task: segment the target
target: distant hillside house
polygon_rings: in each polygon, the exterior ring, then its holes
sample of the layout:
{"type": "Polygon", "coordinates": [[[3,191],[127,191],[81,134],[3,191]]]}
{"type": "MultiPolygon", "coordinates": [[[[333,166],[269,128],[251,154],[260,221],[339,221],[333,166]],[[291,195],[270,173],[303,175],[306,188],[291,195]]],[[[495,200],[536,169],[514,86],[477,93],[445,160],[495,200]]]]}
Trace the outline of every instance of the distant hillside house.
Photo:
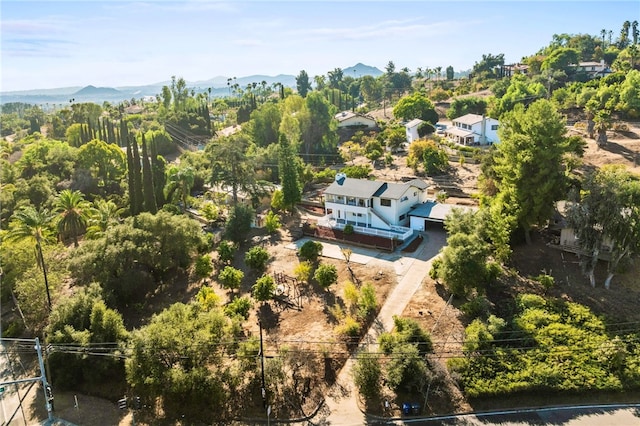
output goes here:
{"type": "Polygon", "coordinates": [[[417,118],[412,120],[405,124],[406,134],[407,143],[410,144],[420,138],[418,131],[418,129],[424,121],[417,118]]]}
{"type": "Polygon", "coordinates": [[[574,65],[577,73],[586,73],[590,80],[597,77],[604,77],[612,72],[604,61],[603,59],[599,62],[580,62],[578,65],[574,65]]]}
{"type": "Polygon", "coordinates": [[[475,114],[467,114],[452,120],[452,126],[445,130],[445,135],[454,142],[461,145],[474,146],[490,145],[499,142],[499,138],[497,132],[499,125],[499,121],[495,119],[475,114]]]}
{"type": "Polygon", "coordinates": [[[526,75],[528,74],[529,66],[524,64],[516,63],[517,64],[512,64],[503,66],[503,77],[511,77],[516,74],[522,74],[526,75]]]}
{"type": "Polygon", "coordinates": [[[144,108],[142,106],[138,105],[132,105],[130,106],[125,108],[124,110],[125,114],[131,115],[135,114],[139,114],[143,112],[144,110],[144,108]]]}
{"type": "Polygon", "coordinates": [[[360,114],[349,111],[343,111],[335,115],[335,118],[338,122],[338,128],[357,128],[372,129],[377,127],[376,120],[372,117],[365,115],[360,114]]]}

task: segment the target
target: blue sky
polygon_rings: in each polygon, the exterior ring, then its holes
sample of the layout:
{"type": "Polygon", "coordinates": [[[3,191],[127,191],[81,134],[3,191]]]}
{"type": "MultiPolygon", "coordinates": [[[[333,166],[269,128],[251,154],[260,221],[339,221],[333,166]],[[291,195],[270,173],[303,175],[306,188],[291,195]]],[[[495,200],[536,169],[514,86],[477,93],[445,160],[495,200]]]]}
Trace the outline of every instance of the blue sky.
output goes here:
{"type": "Polygon", "coordinates": [[[397,68],[453,67],[457,70],[467,70],[486,53],[504,53],[507,62],[516,62],[549,43],[554,33],[583,33],[598,35],[601,29],[613,30],[616,39],[624,20],[640,19],[640,1],[472,1],[259,1],[120,1],[48,1],[2,0],[0,4],[1,58],[1,91],[93,85],[112,87],[149,84],[169,80],[173,74],[188,81],[206,80],[217,76],[238,77],[253,75],[297,74],[304,69],[311,77],[361,62],[382,69],[392,60],[397,68]]]}

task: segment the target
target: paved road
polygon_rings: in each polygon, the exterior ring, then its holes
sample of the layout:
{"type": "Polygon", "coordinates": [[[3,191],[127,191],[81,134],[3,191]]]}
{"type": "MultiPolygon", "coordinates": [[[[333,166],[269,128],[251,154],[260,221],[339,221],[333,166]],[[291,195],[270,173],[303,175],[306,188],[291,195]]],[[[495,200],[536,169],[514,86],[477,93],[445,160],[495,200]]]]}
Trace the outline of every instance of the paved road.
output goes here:
{"type": "MultiPolygon", "coordinates": [[[[0,425],[27,425],[27,420],[25,420],[24,412],[20,404],[20,398],[25,396],[24,385],[14,384],[9,385],[0,385],[5,389],[0,396],[0,411],[2,415],[0,418],[0,425]]],[[[0,383],[14,380],[24,377],[17,377],[15,373],[16,363],[2,341],[0,341],[0,383]]]]}
{"type": "Polygon", "coordinates": [[[600,405],[598,406],[564,407],[557,407],[474,414],[455,416],[446,416],[429,419],[406,419],[402,421],[398,420],[386,424],[428,426],[436,425],[459,426],[532,426],[546,425],[563,426],[600,426],[604,425],[627,426],[635,426],[640,425],[640,405],[631,406],[623,405],[600,405]]]}
{"type": "MultiPolygon", "coordinates": [[[[431,262],[437,255],[446,242],[446,236],[443,230],[435,230],[426,232],[423,242],[415,252],[399,258],[397,253],[391,255],[378,255],[367,264],[373,264],[377,262],[392,262],[398,276],[398,283],[386,300],[364,340],[366,342],[376,342],[379,335],[383,332],[393,330],[393,316],[402,314],[412,297],[422,284],[431,267],[431,262]]],[[[354,359],[350,357],[340,372],[331,393],[326,399],[326,405],[317,418],[313,418],[313,423],[330,425],[351,426],[359,426],[367,423],[367,419],[360,410],[357,399],[358,395],[357,390],[353,388],[352,370],[354,359]]]]}

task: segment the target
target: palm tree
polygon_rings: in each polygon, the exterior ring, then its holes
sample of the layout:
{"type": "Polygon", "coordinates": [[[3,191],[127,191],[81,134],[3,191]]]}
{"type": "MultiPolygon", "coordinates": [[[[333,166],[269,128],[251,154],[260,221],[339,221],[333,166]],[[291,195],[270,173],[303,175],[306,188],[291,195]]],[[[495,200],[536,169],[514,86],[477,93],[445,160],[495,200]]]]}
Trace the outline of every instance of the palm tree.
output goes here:
{"type": "Polygon", "coordinates": [[[35,244],[37,262],[43,273],[48,305],[50,311],[52,306],[47,274],[47,270],[42,250],[42,243],[52,239],[53,237],[53,227],[55,215],[46,209],[42,210],[37,210],[32,206],[27,206],[15,212],[9,226],[8,239],[16,241],[27,240],[33,241],[35,244]]]}
{"type": "Polygon", "coordinates": [[[100,199],[95,201],[93,206],[90,210],[87,222],[87,229],[86,236],[89,238],[99,238],[104,235],[108,227],[118,223],[120,215],[120,211],[115,203],[109,200],[100,199]]]}
{"type": "Polygon", "coordinates": [[[182,201],[182,210],[185,211],[187,207],[187,198],[190,194],[191,188],[193,187],[195,175],[194,170],[190,167],[183,167],[173,166],[168,170],[167,185],[165,189],[168,201],[176,196],[182,201]]]}
{"type": "Polygon", "coordinates": [[[72,191],[67,189],[60,192],[55,202],[56,210],[59,214],[60,218],[58,222],[58,230],[60,235],[69,234],[73,237],[74,247],[78,247],[78,236],[86,227],[90,204],[84,198],[81,192],[77,191],[72,191]]]}
{"type": "Polygon", "coordinates": [[[603,147],[607,144],[608,140],[606,131],[610,128],[611,124],[611,120],[610,113],[604,110],[597,113],[593,119],[595,124],[594,128],[597,134],[596,141],[598,148],[603,147]]]}

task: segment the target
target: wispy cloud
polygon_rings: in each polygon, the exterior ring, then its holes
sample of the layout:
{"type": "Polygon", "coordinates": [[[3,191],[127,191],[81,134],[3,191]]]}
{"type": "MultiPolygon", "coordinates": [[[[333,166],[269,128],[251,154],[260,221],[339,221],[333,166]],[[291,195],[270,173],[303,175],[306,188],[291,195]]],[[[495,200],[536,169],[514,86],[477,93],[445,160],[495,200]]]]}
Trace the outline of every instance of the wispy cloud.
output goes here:
{"type": "Polygon", "coordinates": [[[41,34],[46,31],[49,32],[58,32],[62,30],[66,24],[64,21],[54,18],[48,18],[46,19],[40,19],[26,20],[22,19],[18,20],[3,20],[2,25],[3,33],[8,34],[41,34]]]}
{"type": "Polygon", "coordinates": [[[250,47],[255,47],[264,46],[264,41],[259,39],[238,39],[233,41],[233,44],[237,46],[250,47]]]}
{"type": "Polygon", "coordinates": [[[19,56],[28,57],[55,57],[68,56],[69,49],[76,44],[67,40],[47,38],[12,38],[3,40],[2,53],[15,57],[19,56]]]}
{"type": "Polygon", "coordinates": [[[122,1],[113,1],[103,6],[108,9],[125,9],[130,12],[135,9],[148,11],[155,10],[182,13],[202,12],[209,11],[232,12],[238,11],[237,5],[231,2],[227,2],[203,0],[193,0],[191,1],[176,2],[172,1],[136,1],[132,2],[122,1]]]}
{"type": "Polygon", "coordinates": [[[384,37],[399,37],[410,35],[415,38],[420,37],[436,35],[450,32],[459,23],[445,22],[446,21],[428,24],[420,23],[420,19],[409,19],[405,20],[390,20],[371,25],[364,25],[353,27],[325,27],[296,30],[293,35],[308,37],[316,39],[343,40],[362,40],[379,38],[384,37]]]}

